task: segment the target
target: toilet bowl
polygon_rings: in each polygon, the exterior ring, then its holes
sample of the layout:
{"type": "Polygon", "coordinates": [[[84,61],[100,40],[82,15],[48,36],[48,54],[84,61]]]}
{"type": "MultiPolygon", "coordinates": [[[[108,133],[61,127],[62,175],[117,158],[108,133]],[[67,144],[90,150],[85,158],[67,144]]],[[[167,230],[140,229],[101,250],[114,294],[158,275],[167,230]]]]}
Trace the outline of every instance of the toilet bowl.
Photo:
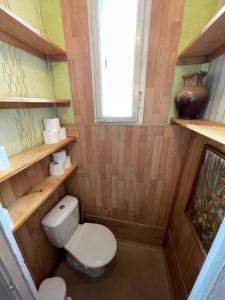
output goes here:
{"type": "Polygon", "coordinates": [[[53,277],[51,278],[45,279],[41,284],[38,291],[39,295],[39,300],[73,300],[69,297],[66,297],[66,286],[65,282],[62,278],[58,277],[53,277]]]}
{"type": "Polygon", "coordinates": [[[68,265],[92,277],[99,277],[104,273],[105,267],[115,256],[117,248],[117,242],[112,232],[105,226],[98,224],[89,223],[79,224],[79,207],[77,198],[67,195],[46,215],[42,221],[42,225],[49,240],[53,245],[59,248],[64,248],[67,252],[67,258],[66,260],[68,265]]]}

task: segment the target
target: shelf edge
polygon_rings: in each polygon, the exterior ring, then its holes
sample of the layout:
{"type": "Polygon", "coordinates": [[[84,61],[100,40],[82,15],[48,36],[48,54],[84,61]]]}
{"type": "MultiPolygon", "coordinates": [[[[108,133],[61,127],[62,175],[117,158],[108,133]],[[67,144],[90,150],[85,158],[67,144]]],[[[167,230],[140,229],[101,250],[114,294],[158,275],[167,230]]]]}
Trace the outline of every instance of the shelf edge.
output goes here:
{"type": "Polygon", "coordinates": [[[24,197],[29,197],[30,194],[35,193],[35,190],[41,189],[38,187],[40,187],[49,181],[54,181],[55,179],[55,184],[53,188],[49,189],[49,190],[38,203],[36,203],[31,210],[18,221],[18,219],[16,223],[13,227],[12,232],[16,232],[26,221],[51,195],[60,185],[64,183],[67,178],[78,168],[77,164],[70,166],[70,169],[66,170],[64,174],[60,176],[49,176],[41,183],[36,187],[32,189],[30,193],[25,196],[23,196],[15,201],[14,203],[7,208],[11,217],[13,222],[13,214],[18,207],[19,205],[17,201],[26,201],[24,197]],[[11,207],[11,212],[10,210],[11,207]]]}
{"type": "Polygon", "coordinates": [[[30,53],[38,57],[46,60],[48,57],[51,61],[60,60],[67,60],[66,50],[61,47],[40,32],[34,27],[3,4],[0,4],[0,12],[4,23],[4,20],[8,22],[11,25],[8,27],[1,26],[0,35],[0,39],[22,50],[30,53]],[[44,45],[44,49],[43,46],[42,49],[38,43],[35,45],[30,42],[29,39],[18,38],[19,34],[15,35],[16,31],[21,31],[25,34],[30,34],[32,41],[38,40],[42,42],[42,46],[44,45]]]}
{"type": "Polygon", "coordinates": [[[54,152],[66,146],[75,140],[77,138],[74,136],[70,136],[66,138],[68,139],[63,140],[56,144],[48,145],[42,144],[37,146],[33,148],[31,148],[24,152],[19,153],[9,158],[11,164],[9,168],[3,171],[0,171],[0,183],[1,183],[17,174],[26,169],[32,165],[43,159],[54,152]],[[13,162],[11,161],[16,160],[22,160],[22,158],[21,157],[27,154],[29,156],[31,151],[41,152],[38,148],[42,147],[40,148],[46,147],[45,153],[44,153],[39,156],[36,157],[25,164],[20,164],[22,165],[14,169],[12,169],[13,162]]]}
{"type": "Polygon", "coordinates": [[[55,99],[35,98],[28,98],[20,97],[22,98],[16,97],[0,97],[0,109],[4,109],[27,108],[35,108],[46,107],[54,105],[62,107],[69,107],[71,104],[71,100],[67,99],[55,99]]]}
{"type": "Polygon", "coordinates": [[[172,120],[171,120],[173,124],[182,126],[182,127],[192,131],[206,137],[207,138],[213,140],[222,144],[225,145],[225,124],[219,122],[203,119],[188,120],[176,118],[172,118],[172,120]]]}

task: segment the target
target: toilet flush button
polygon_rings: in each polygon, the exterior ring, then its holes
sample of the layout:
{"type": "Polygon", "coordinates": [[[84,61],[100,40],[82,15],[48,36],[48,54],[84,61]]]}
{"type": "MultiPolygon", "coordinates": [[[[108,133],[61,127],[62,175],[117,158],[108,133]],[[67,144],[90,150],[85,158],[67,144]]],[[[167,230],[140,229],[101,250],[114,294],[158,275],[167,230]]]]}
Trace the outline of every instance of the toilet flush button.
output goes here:
{"type": "Polygon", "coordinates": [[[60,209],[64,209],[65,207],[65,205],[61,205],[60,208],[60,209]]]}

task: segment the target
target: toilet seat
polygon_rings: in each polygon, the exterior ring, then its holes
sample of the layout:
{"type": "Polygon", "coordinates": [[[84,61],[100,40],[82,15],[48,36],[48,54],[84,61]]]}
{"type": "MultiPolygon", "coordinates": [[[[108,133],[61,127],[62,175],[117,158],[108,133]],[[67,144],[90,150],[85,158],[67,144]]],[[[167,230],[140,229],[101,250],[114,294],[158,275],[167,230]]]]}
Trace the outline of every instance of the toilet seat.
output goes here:
{"type": "Polygon", "coordinates": [[[51,278],[45,279],[41,284],[38,291],[39,292],[40,300],[65,300],[66,296],[66,285],[63,279],[59,277],[53,277],[51,278]]]}
{"type": "Polygon", "coordinates": [[[98,268],[103,266],[107,264],[112,260],[116,253],[117,247],[116,239],[110,230],[106,227],[102,225],[98,224],[89,223],[85,223],[79,227],[79,228],[72,237],[68,243],[64,248],[82,264],[87,267],[92,268],[98,268]]]}

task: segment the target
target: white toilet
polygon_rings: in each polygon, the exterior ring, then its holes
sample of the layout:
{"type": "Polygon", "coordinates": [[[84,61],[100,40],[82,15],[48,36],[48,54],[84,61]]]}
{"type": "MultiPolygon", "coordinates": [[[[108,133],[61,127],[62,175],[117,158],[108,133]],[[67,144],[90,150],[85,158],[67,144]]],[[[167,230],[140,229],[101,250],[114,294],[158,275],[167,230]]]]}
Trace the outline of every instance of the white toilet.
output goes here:
{"type": "Polygon", "coordinates": [[[67,195],[46,215],[42,221],[42,225],[48,238],[53,245],[59,248],[64,247],[67,251],[67,264],[86,274],[93,277],[98,277],[104,273],[105,267],[115,256],[117,248],[117,242],[112,232],[106,227],[102,225],[89,223],[79,224],[79,207],[77,198],[67,195]]]}

